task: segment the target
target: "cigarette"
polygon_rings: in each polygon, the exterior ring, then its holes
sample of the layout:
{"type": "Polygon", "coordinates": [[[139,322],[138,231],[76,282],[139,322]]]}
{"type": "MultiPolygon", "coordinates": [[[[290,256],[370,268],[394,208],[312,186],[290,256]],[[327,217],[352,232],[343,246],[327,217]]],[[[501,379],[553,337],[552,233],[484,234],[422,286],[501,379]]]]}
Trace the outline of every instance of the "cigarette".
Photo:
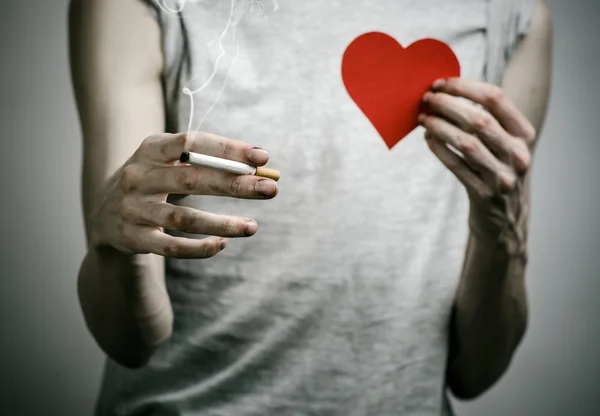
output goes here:
{"type": "Polygon", "coordinates": [[[278,181],[280,177],[280,173],[278,170],[262,167],[256,167],[235,161],[211,156],[192,152],[183,152],[180,157],[180,162],[192,165],[218,169],[231,173],[241,175],[252,175],[269,178],[278,181]]]}

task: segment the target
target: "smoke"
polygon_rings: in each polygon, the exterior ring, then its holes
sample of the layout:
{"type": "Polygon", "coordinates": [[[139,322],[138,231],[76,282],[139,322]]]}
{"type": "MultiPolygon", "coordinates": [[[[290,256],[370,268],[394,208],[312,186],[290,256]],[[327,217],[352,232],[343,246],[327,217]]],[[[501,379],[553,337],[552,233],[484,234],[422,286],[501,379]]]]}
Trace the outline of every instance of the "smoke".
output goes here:
{"type": "Polygon", "coordinates": [[[187,4],[193,4],[201,2],[202,3],[208,3],[208,0],[156,0],[160,8],[167,13],[171,13],[175,14],[180,12],[184,9],[187,4]]]}
{"type": "MultiPolygon", "coordinates": [[[[229,0],[227,6],[227,19],[219,34],[206,45],[207,53],[217,55],[213,60],[207,59],[214,62],[208,72],[208,76],[196,86],[192,88],[191,84],[199,78],[199,76],[192,77],[190,84],[182,88],[182,93],[190,98],[190,111],[188,123],[188,131],[199,131],[204,122],[218,102],[226,88],[231,71],[240,53],[240,47],[237,37],[237,27],[242,20],[251,15],[264,18],[267,8],[262,0],[229,0]],[[202,100],[210,100],[201,104],[208,106],[200,114],[196,114],[196,96],[210,87],[216,94],[209,98],[207,94],[202,95],[202,100]],[[220,86],[215,88],[214,84],[219,82],[220,86]]],[[[186,7],[206,7],[213,6],[220,1],[202,0],[156,0],[159,7],[166,13],[181,15],[186,7]]],[[[279,7],[279,0],[271,0],[270,11],[277,11],[279,7]]]]}

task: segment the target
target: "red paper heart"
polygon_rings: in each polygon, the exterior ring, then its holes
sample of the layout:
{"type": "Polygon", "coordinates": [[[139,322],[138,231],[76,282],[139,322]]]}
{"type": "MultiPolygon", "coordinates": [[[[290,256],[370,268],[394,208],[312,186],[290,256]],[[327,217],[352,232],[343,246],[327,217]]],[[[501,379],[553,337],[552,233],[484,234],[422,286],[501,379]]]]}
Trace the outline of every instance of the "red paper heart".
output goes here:
{"type": "Polygon", "coordinates": [[[342,78],[348,93],[379,133],[388,147],[392,148],[418,126],[418,115],[423,109],[421,105],[422,97],[436,79],[460,76],[460,64],[452,50],[446,43],[433,39],[422,39],[405,48],[393,38],[383,33],[371,32],[359,36],[347,47],[342,60],[342,78]]]}

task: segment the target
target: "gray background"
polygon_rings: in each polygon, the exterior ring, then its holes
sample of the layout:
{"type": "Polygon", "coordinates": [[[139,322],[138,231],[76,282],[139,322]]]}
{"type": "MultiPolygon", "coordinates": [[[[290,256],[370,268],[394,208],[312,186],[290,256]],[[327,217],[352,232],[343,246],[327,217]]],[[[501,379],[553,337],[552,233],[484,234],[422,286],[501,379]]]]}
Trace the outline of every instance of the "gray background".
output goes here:
{"type": "MultiPolygon", "coordinates": [[[[0,0],[0,135],[2,142],[0,161],[2,191],[0,223],[2,234],[0,281],[0,415],[22,416],[90,415],[100,381],[103,358],[85,328],[76,299],[76,276],[84,251],[84,236],[80,211],[79,182],[81,143],[69,78],[66,44],[66,0],[42,0],[14,1],[0,0]]],[[[474,402],[456,405],[460,415],[520,416],[557,415],[600,415],[600,376],[598,306],[597,297],[600,293],[599,221],[594,213],[600,201],[600,162],[600,135],[598,128],[600,89],[600,28],[597,24],[600,1],[550,1],[555,23],[554,77],[550,110],[535,161],[531,241],[531,258],[528,281],[531,309],[530,326],[524,342],[506,376],[490,392],[474,402]]]]}

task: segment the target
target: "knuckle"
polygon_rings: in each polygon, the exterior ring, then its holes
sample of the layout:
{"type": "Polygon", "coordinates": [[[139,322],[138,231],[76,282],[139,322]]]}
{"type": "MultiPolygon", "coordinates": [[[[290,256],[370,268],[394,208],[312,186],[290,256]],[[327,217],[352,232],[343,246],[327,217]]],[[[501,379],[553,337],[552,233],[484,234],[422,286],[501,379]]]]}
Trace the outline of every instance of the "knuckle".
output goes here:
{"type": "Polygon", "coordinates": [[[221,180],[217,180],[215,181],[208,181],[206,185],[207,185],[209,191],[212,193],[216,194],[225,193],[227,194],[228,190],[229,190],[230,184],[224,185],[222,181],[221,180]]]}
{"type": "Polygon", "coordinates": [[[504,100],[505,94],[503,89],[497,86],[490,86],[490,87],[485,94],[484,101],[488,107],[496,107],[502,104],[504,100]]]}
{"type": "Polygon", "coordinates": [[[180,143],[179,144],[183,149],[184,151],[188,151],[197,149],[202,143],[206,142],[210,134],[205,132],[199,131],[190,131],[185,133],[181,133],[179,136],[180,143]]]}
{"type": "Polygon", "coordinates": [[[164,256],[175,258],[208,258],[217,254],[220,250],[220,245],[219,241],[213,241],[213,239],[207,238],[200,240],[201,244],[194,249],[185,247],[185,245],[175,242],[167,244],[163,249],[164,256]]]}
{"type": "Polygon", "coordinates": [[[208,132],[202,131],[192,131],[187,133],[188,138],[191,140],[201,140],[201,141],[213,139],[215,137],[217,137],[213,134],[208,132]]]}
{"type": "Polygon", "coordinates": [[[182,257],[184,253],[182,246],[176,243],[171,243],[166,245],[163,249],[163,252],[166,257],[170,257],[177,258],[182,257]]]}
{"type": "Polygon", "coordinates": [[[489,130],[493,122],[493,117],[489,114],[484,113],[475,117],[472,122],[472,124],[474,128],[477,132],[485,132],[489,130]]]}
{"type": "Polygon", "coordinates": [[[190,138],[191,134],[192,133],[185,132],[187,133],[181,133],[176,135],[173,139],[175,143],[176,144],[180,147],[182,148],[186,148],[186,145],[190,138]]]}
{"type": "Polygon", "coordinates": [[[479,150],[478,141],[468,136],[462,136],[457,137],[456,140],[458,149],[463,155],[468,156],[473,156],[477,154],[479,150]]]}
{"type": "Polygon", "coordinates": [[[136,245],[136,235],[134,227],[121,222],[120,227],[120,234],[122,243],[129,249],[133,249],[136,245]]]}
{"type": "Polygon", "coordinates": [[[138,216],[138,210],[136,207],[136,205],[131,197],[125,196],[120,200],[118,208],[117,208],[122,218],[130,220],[138,216]]]}
{"type": "Polygon", "coordinates": [[[142,140],[142,141],[139,147],[140,152],[143,154],[147,154],[155,145],[160,136],[156,135],[151,135],[142,140]]]}
{"type": "Polygon", "coordinates": [[[121,175],[120,180],[121,189],[126,192],[131,192],[136,190],[139,186],[140,181],[141,177],[141,170],[139,166],[135,164],[129,164],[123,168],[121,175]]]}
{"type": "Polygon", "coordinates": [[[195,190],[199,185],[200,180],[197,174],[187,169],[181,170],[177,176],[178,176],[177,180],[181,185],[184,191],[191,192],[195,190]]]}
{"type": "Polygon", "coordinates": [[[232,195],[238,195],[242,193],[244,189],[244,187],[242,183],[242,180],[243,176],[238,176],[236,175],[231,179],[229,183],[228,190],[231,194],[232,195]]]}
{"type": "Polygon", "coordinates": [[[172,210],[167,214],[166,223],[167,227],[173,229],[182,231],[188,229],[193,223],[192,219],[187,216],[183,213],[176,210],[172,210]]]}
{"type": "Polygon", "coordinates": [[[459,91],[459,86],[461,79],[452,77],[447,79],[446,80],[445,90],[452,93],[455,93],[459,91]]]}
{"type": "Polygon", "coordinates": [[[480,199],[484,200],[488,200],[492,198],[494,195],[494,191],[493,193],[492,188],[486,185],[484,186],[479,186],[476,190],[477,195],[480,199]]]}
{"type": "Polygon", "coordinates": [[[195,132],[185,132],[183,133],[177,134],[174,139],[176,145],[185,151],[189,150],[192,146],[191,145],[193,142],[195,137],[199,135],[199,133],[195,132]]]}
{"type": "Polygon", "coordinates": [[[222,147],[223,157],[228,158],[230,158],[236,155],[236,147],[232,141],[226,140],[228,141],[223,142],[222,147]]]}

